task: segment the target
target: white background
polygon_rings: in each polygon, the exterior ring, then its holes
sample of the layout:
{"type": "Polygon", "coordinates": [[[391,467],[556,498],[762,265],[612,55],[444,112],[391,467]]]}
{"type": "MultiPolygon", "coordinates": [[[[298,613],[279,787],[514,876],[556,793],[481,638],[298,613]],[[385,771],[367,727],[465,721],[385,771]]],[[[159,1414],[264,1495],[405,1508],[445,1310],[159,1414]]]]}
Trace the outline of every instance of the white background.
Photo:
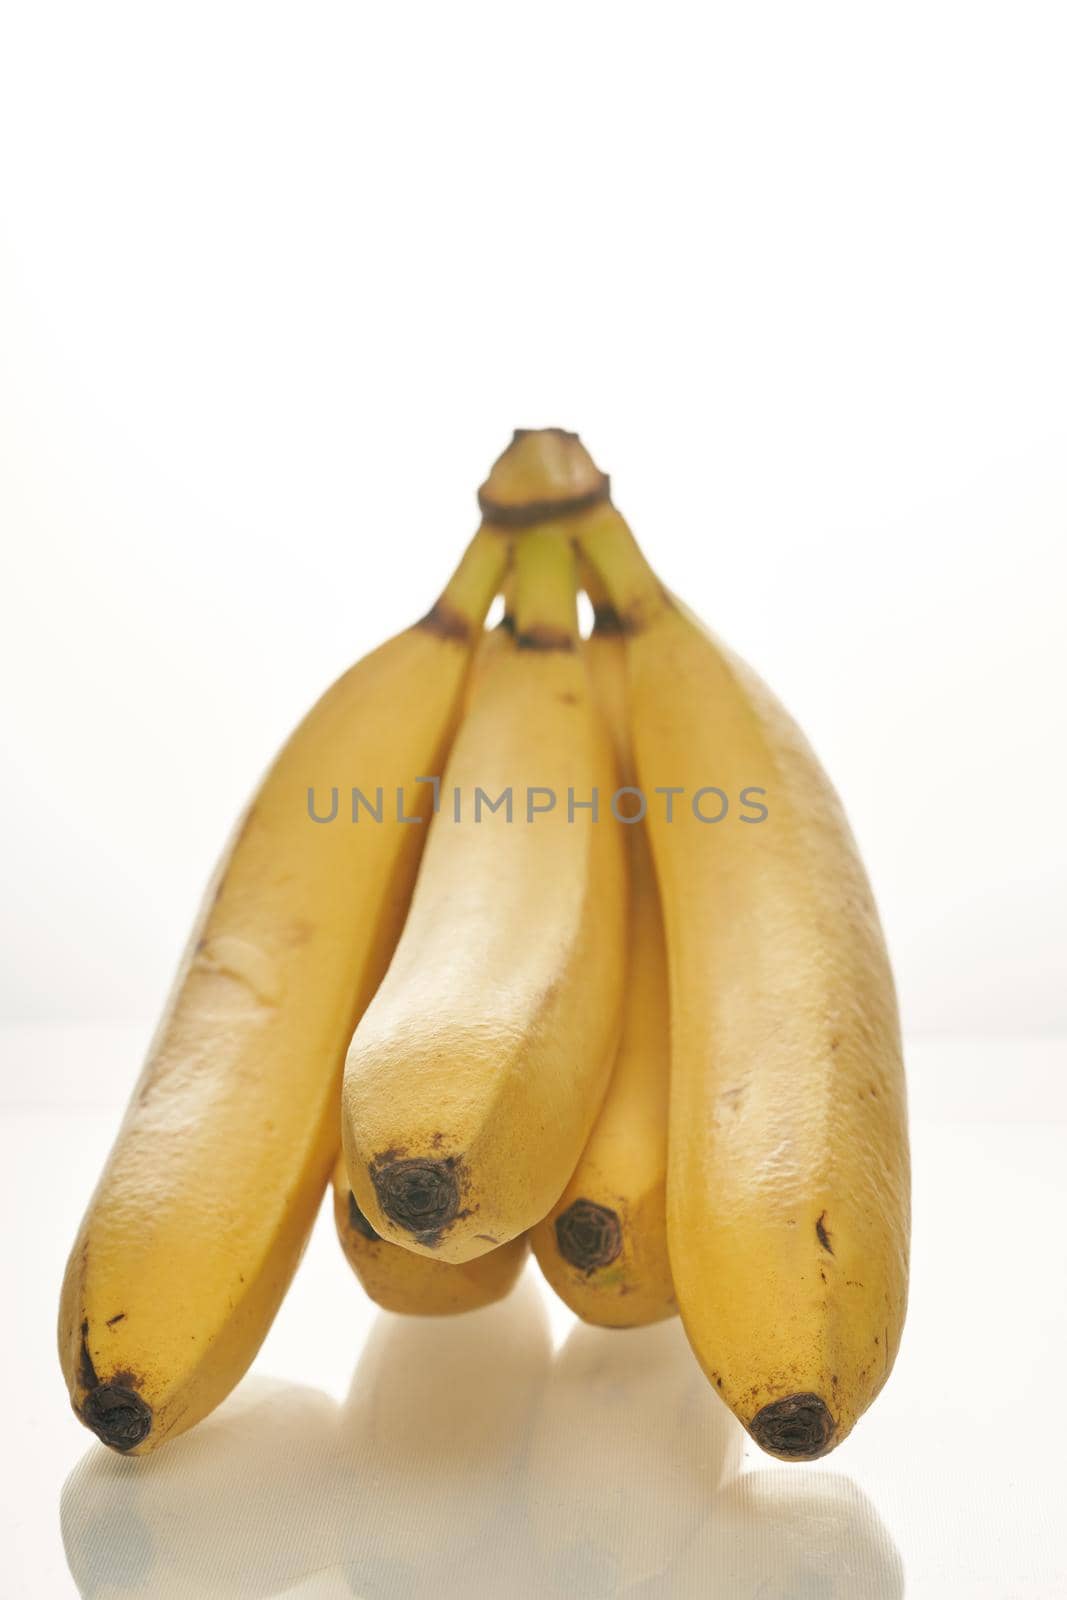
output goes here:
{"type": "MultiPolygon", "coordinates": [[[[0,987],[5,1150],[22,1285],[5,1369],[26,1402],[26,1442],[7,1467],[18,1594],[72,1593],[55,1533],[59,1484],[84,1451],[48,1347],[61,1263],[218,848],[266,761],[311,700],[349,662],[427,607],[476,522],[473,492],[515,425],[578,428],[661,575],[770,681],[810,735],[847,802],[884,913],[911,1047],[917,1166],[916,1295],[900,1368],[878,1409],[832,1461],[872,1497],[901,1549],[911,1594],[1011,1597],[1061,1593],[1052,1537],[1047,1381],[1063,1341],[1062,1180],[1067,874],[1063,819],[1067,458],[1067,24],[1057,4],[792,5],[210,4],[45,4],[0,8],[0,462],[3,900],[0,987]]],[[[337,1266],[322,1233],[262,1357],[266,1371],[344,1391],[358,1339],[331,1301],[337,1266]]],[[[660,1515],[626,1485],[627,1516],[660,1515]]]]}
{"type": "Polygon", "coordinates": [[[909,1030],[1043,1031],[1067,1026],[1067,853],[1062,822],[1067,488],[1067,263],[1065,38],[1057,6],[667,6],[344,6],[10,6],[0,41],[0,523],[4,530],[4,831],[12,856],[3,908],[3,1016],[149,1020],[159,1005],[203,884],[234,815],[279,741],[333,674],[428,604],[475,522],[473,491],[516,424],[579,429],[664,578],[766,677],[806,727],[847,801],[884,911],[909,1030]]]}

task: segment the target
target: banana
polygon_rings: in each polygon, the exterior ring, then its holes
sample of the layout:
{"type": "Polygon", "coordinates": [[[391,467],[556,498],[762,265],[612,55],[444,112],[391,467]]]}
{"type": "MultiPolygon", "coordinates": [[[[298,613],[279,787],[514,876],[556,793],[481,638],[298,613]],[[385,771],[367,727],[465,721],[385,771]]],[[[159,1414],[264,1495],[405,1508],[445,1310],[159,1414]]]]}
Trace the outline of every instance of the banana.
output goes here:
{"type": "Polygon", "coordinates": [[[361,1212],[348,1184],[344,1158],[340,1155],[333,1171],[333,1193],[335,1224],[342,1249],[366,1293],[382,1308],[395,1313],[434,1316],[462,1313],[484,1307],[504,1297],[511,1290],[527,1258],[528,1238],[523,1234],[497,1249],[460,1266],[429,1259],[379,1238],[361,1212]]]}
{"type": "Polygon", "coordinates": [[[515,631],[497,629],[486,641],[469,708],[452,750],[441,799],[406,924],[387,976],[355,1032],[345,1070],[341,1117],[348,1177],[359,1208],[381,1237],[452,1263],[467,1261],[529,1229],[554,1205],[581,1153],[606,1089],[617,1037],[624,965],[625,863],[620,825],[569,803],[588,804],[595,788],[604,807],[616,785],[610,742],[596,711],[576,633],[574,555],[551,520],[588,501],[588,487],[553,471],[556,448],[570,466],[569,436],[519,435],[482,490],[483,513],[513,527],[538,517],[515,541],[515,631]],[[500,807],[476,818],[477,789],[500,807]]]}
{"type": "Polygon", "coordinates": [[[689,1340],[711,1381],[763,1450],[787,1460],[814,1459],[838,1445],[881,1388],[896,1356],[905,1312],[909,1229],[909,1169],[904,1081],[894,986],[875,906],[840,803],[802,735],[762,683],[662,588],[617,512],[601,503],[571,529],[608,592],[626,642],[631,727],[666,924],[670,974],[672,1046],[667,1217],[672,1275],[689,1340]]]}
{"type": "Polygon", "coordinates": [[[475,697],[482,672],[487,662],[492,656],[495,647],[490,642],[497,632],[514,634],[514,574],[510,565],[502,587],[501,598],[504,607],[501,617],[494,627],[484,630],[479,646],[475,649],[464,693],[463,717],[464,719],[475,697]]]}
{"type": "Polygon", "coordinates": [[[190,1427],[218,1404],[246,1369],[267,1331],[297,1264],[325,1187],[337,1146],[337,1099],[345,1050],[356,1021],[373,994],[400,931],[421,850],[432,787],[416,780],[440,773],[460,709],[471,645],[505,568],[508,541],[483,527],[430,614],[350,669],[311,710],[264,779],[212,883],[133,1098],[71,1252],[61,1295],[58,1338],[61,1362],[75,1412],[105,1443],[124,1453],[143,1454],[190,1427]],[[348,785],[360,787],[382,818],[350,820],[348,785]]]}
{"type": "MultiPolygon", "coordinates": [[[[665,1210],[669,1053],[668,987],[664,935],[653,866],[643,823],[627,825],[630,883],[626,996],[619,1048],[607,1095],[592,1133],[572,1177],[549,1215],[532,1231],[531,1239],[542,1273],[571,1310],[586,1321],[609,1327],[638,1327],[677,1313],[668,1259],[665,1210]]],[[[627,724],[624,647],[620,635],[611,631],[611,610],[595,595],[597,623],[585,650],[591,678],[615,740],[620,775],[626,785],[633,786],[627,724]]]]}

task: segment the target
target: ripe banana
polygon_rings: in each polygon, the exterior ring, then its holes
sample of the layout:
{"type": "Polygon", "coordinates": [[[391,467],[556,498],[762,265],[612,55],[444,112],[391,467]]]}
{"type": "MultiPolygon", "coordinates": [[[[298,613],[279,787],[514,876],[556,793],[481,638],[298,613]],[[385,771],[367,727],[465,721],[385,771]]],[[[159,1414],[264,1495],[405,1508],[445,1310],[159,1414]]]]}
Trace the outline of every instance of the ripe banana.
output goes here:
{"type": "Polygon", "coordinates": [[[763,1449],[788,1461],[821,1456],[844,1438],[883,1385],[897,1351],[905,1311],[909,1225],[909,1165],[898,1017],[890,968],[869,887],[840,803],[802,735],[763,684],[663,590],[617,512],[601,504],[572,529],[607,590],[626,641],[632,734],[665,917],[670,969],[672,1046],[667,1217],[671,1268],[687,1336],[711,1381],[763,1449]]]}
{"type": "MultiPolygon", "coordinates": [[[[609,1327],[638,1327],[672,1315],[677,1311],[668,1259],[665,1208],[669,1058],[668,984],[664,935],[653,866],[643,822],[627,824],[630,877],[627,974],[621,1037],[609,1087],[599,1117],[572,1177],[549,1215],[531,1233],[533,1248],[545,1277],[571,1310],[586,1321],[609,1327]]],[[[595,690],[615,740],[619,770],[625,785],[633,786],[627,722],[624,647],[620,636],[610,630],[611,610],[601,603],[585,655],[595,690]]]]}
{"type": "MultiPolygon", "coordinates": [[[[577,635],[574,555],[550,523],[525,530],[515,543],[515,632],[498,629],[486,640],[471,700],[449,761],[443,794],[404,931],[385,980],[356,1030],[345,1070],[342,1125],[348,1176],[359,1207],[381,1237],[450,1262],[468,1261],[533,1226],[555,1202],[581,1154],[606,1088],[617,1037],[624,963],[625,863],[620,825],[568,803],[588,804],[595,787],[603,805],[615,788],[610,741],[595,708],[577,635]],[[479,790],[500,808],[475,811],[479,790]],[[512,794],[512,820],[501,795],[512,794]]],[[[549,464],[528,459],[521,437],[516,452],[531,472],[521,486],[541,517],[549,516],[555,484],[549,464]]],[[[506,454],[486,488],[513,491],[517,477],[506,454]]],[[[517,495],[499,507],[513,524],[521,518],[517,495]]],[[[573,504],[572,484],[562,481],[558,504],[573,504]]]]}
{"type": "Polygon", "coordinates": [[[425,833],[432,787],[416,780],[440,773],[458,714],[472,645],[506,564],[506,540],[483,527],[432,612],[350,669],[311,710],[270,769],[215,877],[128,1111],[72,1250],[61,1294],[59,1352],[75,1412],[104,1442],[123,1452],[143,1454],[196,1423],[226,1395],[254,1357],[289,1283],[327,1182],[337,1143],[337,1097],[345,1048],[399,935],[425,833]],[[347,785],[361,787],[383,819],[349,821],[347,785]],[[333,822],[317,826],[308,813],[328,814],[331,789],[333,822]]]}
{"type": "Polygon", "coordinates": [[[380,1238],[360,1211],[348,1183],[343,1155],[339,1155],[333,1174],[334,1214],[338,1237],[345,1255],[366,1292],[381,1308],[395,1313],[430,1316],[461,1313],[484,1307],[504,1297],[513,1286],[525,1262],[528,1249],[527,1235],[522,1235],[470,1262],[455,1265],[418,1255],[380,1238]]]}

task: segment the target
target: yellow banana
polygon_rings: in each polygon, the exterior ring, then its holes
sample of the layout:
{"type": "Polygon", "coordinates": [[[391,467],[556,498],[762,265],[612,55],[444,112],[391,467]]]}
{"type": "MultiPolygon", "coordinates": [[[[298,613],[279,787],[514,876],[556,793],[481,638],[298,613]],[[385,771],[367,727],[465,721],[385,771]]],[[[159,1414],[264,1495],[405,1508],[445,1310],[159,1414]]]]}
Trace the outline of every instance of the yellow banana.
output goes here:
{"type": "Polygon", "coordinates": [[[840,803],[800,732],[762,683],[663,590],[618,514],[603,504],[572,530],[610,594],[626,644],[631,725],[665,918],[670,966],[672,1050],[667,1217],[672,1272],[687,1336],[711,1381],[763,1449],[788,1461],[820,1456],[843,1439],[883,1385],[895,1357],[905,1313],[909,1224],[909,1172],[904,1085],[894,987],[876,909],[840,803]]]}
{"type": "MultiPolygon", "coordinates": [[[[668,1259],[665,1208],[669,1055],[668,983],[663,928],[653,867],[643,822],[627,825],[630,877],[627,976],[620,1044],[608,1091],[594,1129],[571,1178],[550,1214],[532,1231],[531,1241],[543,1274],[567,1305],[585,1321],[610,1327],[637,1327],[671,1316],[677,1311],[668,1259]]],[[[611,630],[611,610],[602,603],[585,653],[595,690],[614,736],[620,773],[626,785],[633,786],[627,724],[624,648],[621,636],[611,630]]],[[[619,798],[620,814],[626,815],[637,797],[619,798]]]]}
{"type": "Polygon", "coordinates": [[[366,1293],[382,1308],[395,1313],[432,1316],[462,1313],[484,1307],[504,1297],[513,1286],[527,1258],[528,1240],[524,1234],[470,1262],[456,1265],[418,1255],[380,1238],[360,1211],[348,1183],[343,1155],[339,1155],[333,1174],[333,1197],[336,1228],[343,1251],[366,1293]]]}
{"type": "Polygon", "coordinates": [[[432,787],[416,780],[440,773],[459,711],[470,650],[504,569],[507,543],[483,528],[432,612],[350,669],[312,709],[267,774],[210,888],[139,1083],[70,1255],[58,1321],[61,1362],[76,1413],[107,1445],[141,1454],[188,1428],[217,1405],[246,1369],[268,1329],[297,1263],[327,1182],[337,1143],[337,1099],[345,1047],[398,938],[424,837],[432,787]],[[358,821],[349,820],[352,786],[381,811],[379,823],[360,805],[358,821]]]}
{"type": "Polygon", "coordinates": [[[497,632],[514,633],[514,605],[513,601],[514,581],[513,572],[510,566],[502,587],[501,597],[505,609],[496,625],[483,631],[480,643],[474,652],[465,687],[463,713],[464,719],[475,696],[482,671],[487,661],[492,657],[493,651],[490,641],[497,632]]]}
{"type": "MultiPolygon", "coordinates": [[[[360,1209],[381,1237],[453,1263],[469,1260],[527,1230],[551,1208],[577,1162],[603,1098],[616,1042],[624,963],[625,863],[620,826],[607,814],[594,821],[587,805],[595,788],[604,807],[615,787],[611,744],[595,708],[577,636],[574,556],[550,522],[524,531],[515,543],[515,630],[498,629],[486,641],[470,704],[450,757],[442,796],[408,918],[388,974],[355,1033],[345,1070],[342,1122],[348,1177],[360,1209]],[[500,808],[477,811],[479,790],[500,808]]],[[[581,500],[569,478],[557,483],[540,435],[524,435],[500,461],[481,501],[516,526],[521,519],[519,488],[542,518],[581,500]]]]}

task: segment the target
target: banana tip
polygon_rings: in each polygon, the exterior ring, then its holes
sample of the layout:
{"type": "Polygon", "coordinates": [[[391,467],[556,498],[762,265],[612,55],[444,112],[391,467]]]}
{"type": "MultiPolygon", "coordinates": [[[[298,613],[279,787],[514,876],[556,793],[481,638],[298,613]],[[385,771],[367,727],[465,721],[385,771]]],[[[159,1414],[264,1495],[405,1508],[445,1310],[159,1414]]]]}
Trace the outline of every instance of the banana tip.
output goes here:
{"type": "Polygon", "coordinates": [[[797,1393],[766,1405],[755,1416],[749,1426],[752,1436],[762,1449],[782,1459],[801,1461],[812,1460],[824,1454],[831,1446],[836,1429],[835,1420],[822,1398],[815,1393],[797,1393]]]}
{"type": "Polygon", "coordinates": [[[425,1245],[434,1246],[439,1243],[443,1232],[460,1214],[460,1196],[457,1159],[399,1158],[390,1151],[372,1163],[371,1174],[378,1204],[384,1216],[425,1245]]]}
{"type": "Polygon", "coordinates": [[[622,1250],[622,1230],[617,1212],[584,1198],[578,1198],[555,1221],[557,1247],[562,1258],[571,1265],[588,1274],[614,1261],[622,1250]]]}
{"type": "Polygon", "coordinates": [[[87,1393],[80,1414],[86,1424],[104,1444],[125,1454],[143,1442],[151,1430],[153,1417],[151,1408],[136,1391],[121,1384],[101,1383],[87,1393]]]}

